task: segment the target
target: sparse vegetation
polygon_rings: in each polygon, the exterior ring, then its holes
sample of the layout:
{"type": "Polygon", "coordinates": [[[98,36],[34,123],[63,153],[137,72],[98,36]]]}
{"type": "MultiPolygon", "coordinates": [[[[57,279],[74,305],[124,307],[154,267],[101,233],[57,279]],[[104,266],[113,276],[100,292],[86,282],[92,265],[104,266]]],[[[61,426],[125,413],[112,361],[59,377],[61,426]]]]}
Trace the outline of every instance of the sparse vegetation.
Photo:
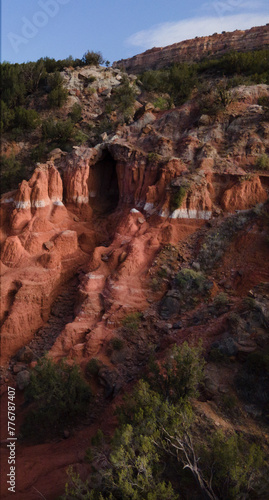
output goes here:
{"type": "Polygon", "coordinates": [[[255,165],[256,169],[261,170],[269,171],[269,156],[265,154],[264,154],[260,156],[259,156],[255,163],[255,165]]]}
{"type": "Polygon", "coordinates": [[[159,108],[161,110],[165,110],[169,108],[169,103],[167,99],[163,97],[159,96],[161,97],[158,97],[154,103],[153,102],[155,108],[159,108]]]}
{"type": "Polygon", "coordinates": [[[78,123],[81,119],[82,115],[82,109],[80,104],[76,103],[72,106],[72,108],[70,114],[69,113],[72,122],[74,123],[78,123]]]}
{"type": "Polygon", "coordinates": [[[189,268],[185,268],[177,274],[175,281],[177,287],[184,293],[192,292],[194,291],[198,293],[202,293],[208,290],[208,284],[206,279],[202,273],[189,268]]]}
{"type": "Polygon", "coordinates": [[[97,375],[99,371],[101,366],[101,362],[96,358],[93,358],[87,363],[85,372],[87,379],[89,379],[97,375]]]}
{"type": "Polygon", "coordinates": [[[149,70],[140,75],[140,79],[145,89],[150,92],[168,93],[171,96],[169,105],[173,104],[178,105],[186,101],[190,96],[192,91],[197,87],[204,88],[200,95],[200,112],[214,116],[230,102],[231,98],[230,89],[238,85],[256,83],[269,83],[269,49],[262,49],[264,50],[251,51],[243,53],[233,52],[228,53],[218,59],[210,57],[198,63],[185,64],[177,64],[165,69],[159,70],[149,70]],[[208,88],[208,77],[217,82],[213,86],[208,88]]]}
{"type": "Polygon", "coordinates": [[[1,188],[0,190],[1,194],[9,191],[16,188],[19,182],[20,182],[25,178],[26,172],[26,167],[21,162],[16,159],[15,155],[9,156],[4,155],[1,157],[0,184],[1,188]]]}
{"type": "Polygon", "coordinates": [[[181,185],[180,187],[176,189],[174,187],[170,198],[170,209],[172,212],[177,209],[180,208],[188,192],[189,186],[187,186],[181,185]]]}
{"type": "Polygon", "coordinates": [[[122,349],[124,347],[124,343],[123,339],[116,337],[114,337],[111,342],[112,346],[114,350],[118,350],[118,351],[122,349]]]}
{"type": "Polygon", "coordinates": [[[163,364],[154,362],[151,367],[149,382],[139,381],[132,393],[125,397],[124,404],[117,410],[119,425],[110,444],[105,445],[104,435],[100,432],[87,453],[86,459],[94,466],[98,458],[98,467],[85,483],[71,471],[69,483],[66,487],[65,500],[85,499],[98,500],[134,499],[149,500],[177,500],[190,494],[190,490],[185,485],[189,472],[192,476],[191,487],[191,494],[197,498],[201,495],[206,498],[224,500],[242,498],[252,498],[251,493],[262,486],[266,488],[265,472],[265,463],[262,451],[258,444],[248,442],[244,436],[235,434],[225,435],[220,431],[210,431],[198,422],[192,409],[189,398],[197,394],[197,387],[202,379],[203,361],[201,354],[201,347],[193,348],[184,343],[181,348],[175,346],[163,364]],[[194,441],[200,425],[200,441],[194,441]]]}
{"type": "Polygon", "coordinates": [[[133,87],[130,83],[128,77],[124,75],[119,86],[114,89],[110,99],[111,110],[117,112],[119,120],[124,122],[128,121],[134,110],[135,96],[135,92],[133,87]]]}
{"type": "Polygon", "coordinates": [[[73,137],[74,125],[70,119],[65,121],[61,120],[56,121],[50,118],[42,123],[42,136],[45,141],[49,139],[54,142],[61,144],[64,144],[73,137]]]}
{"type": "Polygon", "coordinates": [[[232,100],[232,98],[228,81],[224,79],[217,83],[213,83],[209,86],[207,82],[200,84],[199,92],[197,98],[198,103],[199,111],[201,115],[203,114],[215,117],[219,112],[223,111],[226,107],[232,100]]]}
{"type": "Polygon", "coordinates": [[[188,99],[192,90],[197,82],[196,65],[181,64],[175,65],[168,69],[154,71],[152,70],[146,72],[140,75],[140,79],[145,89],[150,92],[155,91],[162,93],[166,93],[170,95],[170,102],[168,103],[168,107],[172,104],[179,105],[188,99]]]}
{"type": "Polygon", "coordinates": [[[229,298],[227,294],[223,292],[222,292],[218,294],[214,299],[213,305],[218,309],[220,309],[228,305],[229,303],[229,298]]]}
{"type": "Polygon", "coordinates": [[[230,241],[237,232],[243,229],[245,225],[249,222],[254,215],[252,211],[250,211],[243,214],[236,214],[226,218],[220,226],[209,231],[202,245],[198,256],[198,260],[203,269],[211,269],[221,258],[230,241]]]}
{"type": "Polygon", "coordinates": [[[50,88],[50,91],[48,97],[48,104],[50,108],[54,108],[56,107],[61,108],[63,105],[67,100],[68,95],[68,91],[63,87],[63,79],[60,73],[56,72],[51,75],[49,75],[48,80],[48,84],[50,88]]]}
{"type": "Polygon", "coordinates": [[[148,156],[148,161],[151,163],[157,162],[160,158],[160,155],[158,153],[154,152],[149,152],[147,158],[148,156]]]}
{"type": "Polygon", "coordinates": [[[141,321],[142,315],[142,313],[138,312],[133,312],[135,313],[131,313],[125,316],[122,321],[122,324],[124,328],[127,333],[132,334],[136,333],[139,327],[141,321]]]}

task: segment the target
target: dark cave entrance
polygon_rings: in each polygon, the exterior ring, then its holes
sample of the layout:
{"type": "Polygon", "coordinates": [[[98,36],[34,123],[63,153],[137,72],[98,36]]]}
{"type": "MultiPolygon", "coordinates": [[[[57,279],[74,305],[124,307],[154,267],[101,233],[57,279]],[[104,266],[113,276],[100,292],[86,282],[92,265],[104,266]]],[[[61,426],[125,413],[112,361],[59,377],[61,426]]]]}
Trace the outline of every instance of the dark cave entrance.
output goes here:
{"type": "Polygon", "coordinates": [[[113,212],[117,208],[119,201],[119,190],[116,166],[116,162],[108,151],[106,152],[103,158],[90,168],[89,187],[89,201],[91,206],[96,213],[104,214],[113,212]]]}

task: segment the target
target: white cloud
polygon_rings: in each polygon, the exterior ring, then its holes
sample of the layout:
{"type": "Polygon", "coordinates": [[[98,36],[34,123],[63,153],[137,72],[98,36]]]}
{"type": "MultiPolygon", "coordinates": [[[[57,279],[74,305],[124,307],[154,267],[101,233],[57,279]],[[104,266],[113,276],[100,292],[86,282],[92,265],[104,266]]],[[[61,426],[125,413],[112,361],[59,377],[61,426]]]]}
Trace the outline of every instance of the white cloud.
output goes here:
{"type": "Polygon", "coordinates": [[[168,22],[153,26],[152,28],[138,32],[130,36],[126,41],[130,45],[140,48],[144,50],[154,47],[163,47],[174,43],[193,38],[197,36],[206,36],[211,35],[216,32],[220,33],[223,31],[233,31],[237,29],[248,29],[255,26],[262,26],[269,22],[269,12],[258,14],[250,13],[230,15],[219,17],[210,16],[204,17],[197,17],[183,20],[176,22],[168,22]]]}

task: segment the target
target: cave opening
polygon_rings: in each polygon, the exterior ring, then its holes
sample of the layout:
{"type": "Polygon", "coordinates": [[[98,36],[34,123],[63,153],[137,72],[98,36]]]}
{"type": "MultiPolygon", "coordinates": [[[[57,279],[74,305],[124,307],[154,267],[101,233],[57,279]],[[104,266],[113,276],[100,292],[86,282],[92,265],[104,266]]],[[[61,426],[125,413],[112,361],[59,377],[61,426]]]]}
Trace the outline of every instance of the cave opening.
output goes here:
{"type": "Polygon", "coordinates": [[[116,162],[109,152],[107,151],[103,157],[95,164],[91,166],[89,181],[89,200],[91,206],[96,213],[103,214],[111,213],[117,208],[119,201],[119,191],[117,171],[116,166],[116,162]]]}

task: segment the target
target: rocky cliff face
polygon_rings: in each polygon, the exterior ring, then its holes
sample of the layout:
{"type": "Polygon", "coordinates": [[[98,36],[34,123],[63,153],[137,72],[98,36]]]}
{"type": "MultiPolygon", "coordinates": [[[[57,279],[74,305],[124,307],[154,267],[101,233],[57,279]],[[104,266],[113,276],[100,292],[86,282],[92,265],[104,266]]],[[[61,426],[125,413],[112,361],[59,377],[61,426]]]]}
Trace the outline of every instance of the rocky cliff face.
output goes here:
{"type": "Polygon", "coordinates": [[[131,58],[114,62],[112,66],[116,68],[121,67],[125,68],[128,72],[136,74],[151,69],[159,69],[170,65],[174,63],[193,62],[198,61],[210,55],[216,57],[224,54],[230,51],[248,51],[263,48],[269,46],[269,25],[259,27],[255,27],[245,31],[239,30],[232,32],[225,32],[204,37],[197,37],[194,39],[184,41],[164,47],[153,48],[131,58]]]}
{"type": "Polygon", "coordinates": [[[194,100],[178,108],[162,112],[146,111],[135,121],[93,148],[75,147],[71,154],[58,156],[38,166],[29,181],[23,181],[16,191],[4,195],[1,201],[2,287],[2,363],[6,364],[11,356],[32,339],[35,332],[48,321],[51,306],[60,286],[87,262],[87,274],[81,278],[78,313],[74,322],[66,326],[52,350],[56,356],[69,355],[89,356],[97,353],[103,340],[126,310],[145,307],[147,298],[142,276],[162,244],[176,242],[182,233],[189,235],[207,220],[248,209],[268,198],[269,174],[253,169],[256,158],[269,148],[269,135],[263,109],[256,103],[259,97],[269,94],[268,85],[248,86],[233,90],[238,96],[216,120],[206,116],[197,121],[194,100]],[[180,190],[184,191],[180,204],[176,207],[174,197],[180,190]],[[90,327],[90,332],[82,342],[83,335],[90,327]]]}

